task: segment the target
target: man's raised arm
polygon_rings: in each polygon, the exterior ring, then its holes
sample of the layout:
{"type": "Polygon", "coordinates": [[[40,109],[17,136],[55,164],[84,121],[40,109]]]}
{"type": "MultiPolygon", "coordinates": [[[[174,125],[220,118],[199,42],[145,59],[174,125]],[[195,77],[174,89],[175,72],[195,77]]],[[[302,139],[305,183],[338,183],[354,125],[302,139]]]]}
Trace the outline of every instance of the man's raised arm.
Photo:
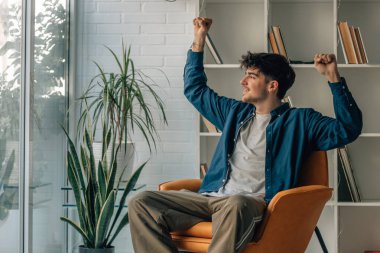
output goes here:
{"type": "Polygon", "coordinates": [[[363,125],[362,118],[362,114],[348,88],[344,78],[339,75],[335,54],[316,54],[314,58],[314,66],[319,73],[326,77],[333,94],[333,102],[336,119],[324,116],[320,113],[313,110],[308,110],[308,136],[318,150],[327,150],[348,144],[356,139],[360,135],[363,125]]]}
{"type": "Polygon", "coordinates": [[[208,32],[212,23],[212,19],[198,17],[193,20],[194,28],[194,40],[192,44],[192,48],[187,51],[187,59],[184,71],[184,93],[187,98],[194,106],[198,111],[218,128],[222,130],[229,111],[233,105],[237,105],[238,101],[236,100],[220,96],[207,86],[207,78],[204,69],[203,63],[204,49],[207,32],[208,32]]]}

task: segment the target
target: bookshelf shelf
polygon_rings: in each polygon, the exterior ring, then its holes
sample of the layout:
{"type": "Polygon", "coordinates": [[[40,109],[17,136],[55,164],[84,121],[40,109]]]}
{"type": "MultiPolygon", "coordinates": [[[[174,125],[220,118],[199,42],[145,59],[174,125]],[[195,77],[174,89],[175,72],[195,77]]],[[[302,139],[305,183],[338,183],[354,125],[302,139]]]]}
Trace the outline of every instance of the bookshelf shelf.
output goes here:
{"type": "Polygon", "coordinates": [[[347,207],[380,207],[380,201],[378,200],[378,201],[369,202],[371,201],[356,202],[338,202],[337,204],[338,206],[347,207]]]}
{"type": "Polygon", "coordinates": [[[368,137],[366,138],[370,137],[374,137],[376,138],[380,137],[380,133],[363,133],[358,137],[365,137],[363,138],[368,137]]]}
{"type": "Polygon", "coordinates": [[[291,65],[294,69],[301,68],[314,68],[314,65],[312,64],[291,64],[291,65]]]}
{"type": "Polygon", "coordinates": [[[202,137],[219,137],[223,134],[220,132],[216,133],[206,132],[201,132],[198,134],[202,137]]]}
{"type": "MultiPolygon", "coordinates": [[[[204,65],[205,69],[240,69],[240,65],[238,64],[206,64],[204,65]]],[[[338,64],[338,67],[341,68],[380,68],[380,64],[338,64]]],[[[312,64],[291,64],[292,67],[296,69],[299,68],[314,68],[314,65],[312,64]]]]}
{"type": "Polygon", "coordinates": [[[338,64],[338,67],[341,68],[380,68],[380,64],[338,64]]]}
{"type": "Polygon", "coordinates": [[[239,69],[240,67],[240,65],[238,64],[206,64],[203,66],[207,69],[227,69],[225,68],[230,69],[239,69]]]}
{"type": "MultiPolygon", "coordinates": [[[[356,141],[347,146],[354,176],[363,202],[345,202],[339,186],[345,176],[338,173],[339,156],[336,150],[328,151],[329,177],[330,187],[334,188],[333,198],[328,201],[318,224],[329,252],[342,253],[363,252],[371,248],[380,250],[380,240],[376,240],[377,236],[371,236],[366,240],[356,235],[355,231],[380,234],[380,171],[380,121],[377,117],[380,106],[380,86],[378,81],[380,74],[380,55],[378,49],[378,42],[380,38],[380,0],[244,0],[240,1],[226,0],[198,0],[199,6],[203,6],[196,15],[212,18],[213,22],[210,34],[218,52],[225,64],[216,64],[209,50],[205,48],[204,66],[208,81],[208,86],[221,96],[241,100],[242,90],[239,82],[243,75],[239,62],[240,56],[248,52],[272,52],[268,36],[271,26],[280,26],[289,59],[306,62],[311,61],[316,53],[333,53],[337,56],[339,72],[346,80],[350,90],[363,113],[363,132],[356,141]],[[359,27],[366,50],[369,64],[346,64],[343,54],[337,27],[337,21],[346,21],[351,25],[359,27]],[[350,224],[355,224],[351,230],[347,230],[350,224]],[[367,222],[361,221],[364,215],[367,222]]],[[[311,107],[327,116],[335,117],[332,94],[325,78],[317,73],[313,64],[291,64],[296,73],[296,81],[287,94],[291,96],[294,106],[300,108],[311,107]]],[[[222,133],[209,133],[198,116],[195,125],[199,131],[196,138],[197,148],[197,164],[204,163],[210,164],[215,149],[222,133]]],[[[320,253],[321,249],[314,234],[306,253],[320,253]]],[[[198,167],[195,174],[200,175],[198,167]]]]}

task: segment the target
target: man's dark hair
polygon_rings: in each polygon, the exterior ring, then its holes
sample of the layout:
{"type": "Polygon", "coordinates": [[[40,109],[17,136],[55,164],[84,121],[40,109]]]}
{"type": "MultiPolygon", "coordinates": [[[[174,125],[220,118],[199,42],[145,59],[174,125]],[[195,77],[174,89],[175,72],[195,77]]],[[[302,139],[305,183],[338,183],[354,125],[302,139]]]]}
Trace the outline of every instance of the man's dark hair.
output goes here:
{"type": "Polygon", "coordinates": [[[256,68],[265,76],[265,81],[268,82],[272,80],[278,81],[279,85],[277,96],[280,99],[284,98],[287,91],[293,84],[295,79],[295,73],[293,69],[290,65],[287,59],[283,56],[278,54],[268,53],[251,53],[249,50],[246,55],[242,55],[242,59],[239,61],[241,69],[256,68]]]}

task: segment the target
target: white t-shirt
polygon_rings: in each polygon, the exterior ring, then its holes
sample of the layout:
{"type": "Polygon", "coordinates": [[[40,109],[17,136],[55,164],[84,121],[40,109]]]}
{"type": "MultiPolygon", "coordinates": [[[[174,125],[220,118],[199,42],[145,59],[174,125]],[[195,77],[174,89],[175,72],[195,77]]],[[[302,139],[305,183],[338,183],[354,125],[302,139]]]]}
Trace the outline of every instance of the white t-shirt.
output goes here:
{"type": "Polygon", "coordinates": [[[265,194],[265,162],[266,140],[266,128],[270,122],[271,116],[270,114],[256,114],[249,123],[244,126],[241,130],[237,141],[235,149],[229,161],[231,168],[230,176],[227,183],[216,192],[211,192],[203,193],[204,195],[215,196],[225,196],[237,194],[246,194],[254,196],[259,196],[264,198],[265,194]]]}

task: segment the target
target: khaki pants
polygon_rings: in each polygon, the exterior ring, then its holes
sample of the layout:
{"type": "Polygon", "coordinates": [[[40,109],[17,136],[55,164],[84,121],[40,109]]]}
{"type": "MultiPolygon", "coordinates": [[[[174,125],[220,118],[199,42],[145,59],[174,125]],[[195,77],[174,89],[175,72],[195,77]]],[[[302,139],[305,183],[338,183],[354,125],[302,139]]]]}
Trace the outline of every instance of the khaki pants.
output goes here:
{"type": "Polygon", "coordinates": [[[176,191],[147,191],[139,193],[129,201],[128,208],[129,217],[133,246],[136,253],[168,253],[179,252],[171,239],[169,232],[172,231],[184,230],[202,221],[212,221],[212,240],[208,252],[213,253],[228,253],[241,252],[245,245],[252,240],[255,229],[262,218],[266,205],[263,199],[250,196],[241,195],[237,195],[222,197],[210,197],[186,190],[176,191]]]}

